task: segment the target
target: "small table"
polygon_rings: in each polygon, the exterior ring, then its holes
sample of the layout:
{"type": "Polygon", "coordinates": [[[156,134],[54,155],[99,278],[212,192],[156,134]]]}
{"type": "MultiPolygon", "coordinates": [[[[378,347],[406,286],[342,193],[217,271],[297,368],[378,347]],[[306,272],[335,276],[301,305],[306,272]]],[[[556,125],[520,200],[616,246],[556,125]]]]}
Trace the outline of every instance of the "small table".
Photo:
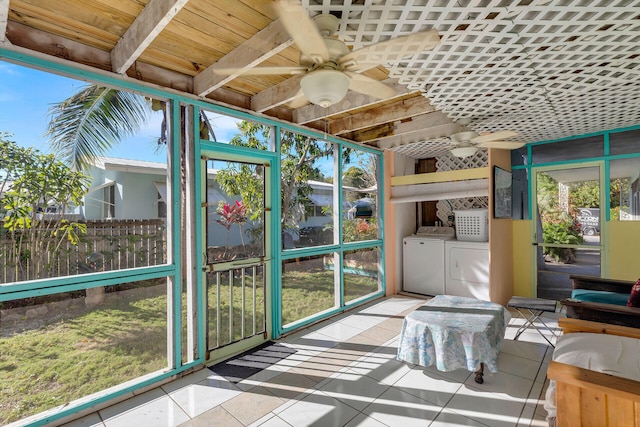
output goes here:
{"type": "Polygon", "coordinates": [[[519,328],[515,335],[514,340],[518,340],[519,336],[530,327],[535,328],[538,332],[551,346],[555,348],[555,346],[542,332],[535,324],[534,321],[539,321],[546,328],[550,331],[553,336],[557,338],[557,336],[553,329],[548,326],[540,317],[545,312],[550,312],[555,313],[557,305],[555,300],[551,300],[536,298],[528,298],[516,296],[513,296],[508,303],[506,307],[513,308],[525,319],[525,323],[519,328]],[[522,311],[523,310],[527,310],[528,314],[522,311]]]}
{"type": "Polygon", "coordinates": [[[476,373],[475,381],[482,384],[485,363],[490,372],[497,372],[497,359],[510,316],[509,312],[502,305],[472,298],[443,295],[438,295],[405,317],[398,347],[397,359],[415,365],[426,366],[435,365],[439,371],[449,371],[462,368],[476,373]]]}

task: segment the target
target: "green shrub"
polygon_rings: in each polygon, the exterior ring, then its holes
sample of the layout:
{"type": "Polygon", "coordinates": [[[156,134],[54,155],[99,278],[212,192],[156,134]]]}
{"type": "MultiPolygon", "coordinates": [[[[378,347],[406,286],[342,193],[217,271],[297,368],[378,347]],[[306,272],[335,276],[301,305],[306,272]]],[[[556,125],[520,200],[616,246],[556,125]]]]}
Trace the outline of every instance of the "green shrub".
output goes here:
{"type": "MultiPolygon", "coordinates": [[[[583,238],[575,221],[568,214],[561,214],[552,222],[546,222],[543,228],[543,243],[566,244],[577,245],[583,243],[583,238]]],[[[575,262],[575,248],[567,248],[545,247],[544,254],[548,255],[558,262],[567,263],[575,262]]]]}

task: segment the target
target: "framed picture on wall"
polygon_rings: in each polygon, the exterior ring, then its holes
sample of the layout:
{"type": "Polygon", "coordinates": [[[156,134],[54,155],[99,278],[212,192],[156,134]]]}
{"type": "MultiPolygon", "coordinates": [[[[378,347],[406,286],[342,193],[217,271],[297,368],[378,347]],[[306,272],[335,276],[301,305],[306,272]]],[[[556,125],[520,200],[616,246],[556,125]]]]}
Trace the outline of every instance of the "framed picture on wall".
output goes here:
{"type": "Polygon", "coordinates": [[[512,173],[497,166],[494,166],[494,196],[493,200],[494,204],[494,218],[512,218],[512,173]]]}

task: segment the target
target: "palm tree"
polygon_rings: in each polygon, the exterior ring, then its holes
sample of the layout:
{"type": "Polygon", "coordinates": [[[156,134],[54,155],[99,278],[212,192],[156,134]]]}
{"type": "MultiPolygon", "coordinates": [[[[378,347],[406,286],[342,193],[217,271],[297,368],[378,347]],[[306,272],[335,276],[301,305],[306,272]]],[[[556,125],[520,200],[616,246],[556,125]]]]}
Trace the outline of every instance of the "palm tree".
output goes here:
{"type": "Polygon", "coordinates": [[[102,156],[112,147],[125,137],[134,135],[142,126],[146,124],[152,110],[152,101],[148,98],[133,93],[96,85],[87,85],[78,92],[61,102],[53,105],[48,109],[51,117],[46,136],[50,137],[50,145],[63,161],[76,170],[81,170],[88,165],[93,163],[96,158],[102,156]]]}
{"type": "MultiPolygon", "coordinates": [[[[84,87],[78,92],[61,102],[53,105],[49,108],[50,122],[45,136],[49,136],[52,149],[73,169],[80,170],[93,163],[99,157],[103,156],[124,138],[135,135],[148,120],[153,111],[163,111],[163,117],[158,145],[163,147],[167,142],[167,117],[166,102],[133,93],[92,84],[84,87]]],[[[200,138],[217,140],[211,124],[204,112],[200,110],[200,138]]]]}

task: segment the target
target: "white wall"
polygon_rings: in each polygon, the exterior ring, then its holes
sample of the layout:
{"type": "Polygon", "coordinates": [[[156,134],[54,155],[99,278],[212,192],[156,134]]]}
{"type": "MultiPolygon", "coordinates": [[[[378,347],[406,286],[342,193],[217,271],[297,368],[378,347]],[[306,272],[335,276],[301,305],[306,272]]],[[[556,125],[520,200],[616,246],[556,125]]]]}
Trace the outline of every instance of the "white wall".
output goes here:
{"type": "MultiPolygon", "coordinates": [[[[396,255],[397,264],[398,268],[395,269],[396,276],[395,283],[402,284],[403,238],[416,232],[416,202],[402,203],[395,204],[396,213],[395,217],[396,237],[394,244],[396,255]]],[[[394,157],[395,163],[394,168],[396,176],[405,175],[413,175],[415,172],[415,160],[396,153],[394,157]]],[[[398,290],[403,289],[399,285],[398,290]]]]}
{"type": "Polygon", "coordinates": [[[149,174],[133,174],[125,172],[114,172],[115,180],[117,183],[115,194],[115,217],[121,219],[145,219],[158,218],[158,210],[157,206],[158,198],[158,192],[153,181],[162,181],[167,178],[162,176],[149,174]]]}
{"type": "MultiPolygon", "coordinates": [[[[87,219],[102,219],[103,193],[102,189],[91,191],[90,187],[89,193],[85,195],[85,201],[83,209],[84,211],[84,217],[87,219]]],[[[93,180],[91,184],[91,187],[97,187],[105,183],[106,179],[104,175],[104,170],[92,168],[91,174],[93,180]]]]}

